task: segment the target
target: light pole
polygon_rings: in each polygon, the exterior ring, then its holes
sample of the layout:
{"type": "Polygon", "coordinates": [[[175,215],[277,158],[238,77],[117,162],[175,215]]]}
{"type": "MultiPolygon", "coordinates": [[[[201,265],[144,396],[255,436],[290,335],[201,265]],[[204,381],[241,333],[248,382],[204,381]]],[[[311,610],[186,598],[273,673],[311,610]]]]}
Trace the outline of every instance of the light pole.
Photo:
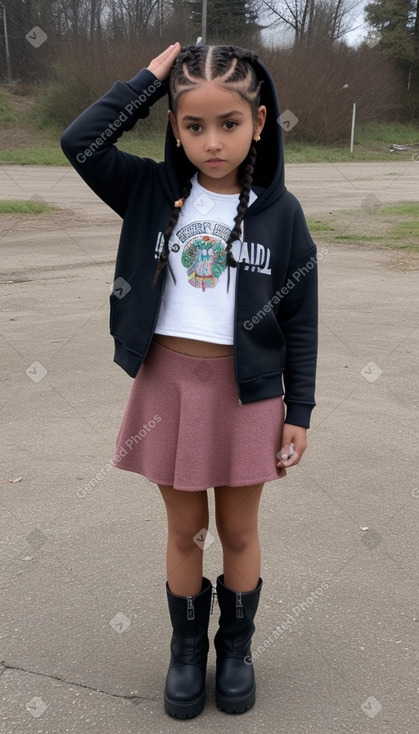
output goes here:
{"type": "Polygon", "coordinates": [[[7,27],[6,9],[4,3],[0,1],[0,6],[2,7],[3,13],[3,22],[5,42],[5,52],[6,60],[7,76],[9,81],[12,81],[11,67],[9,47],[7,27]]]}
{"type": "Polygon", "coordinates": [[[201,35],[202,39],[201,41],[204,46],[206,44],[207,24],[207,0],[202,0],[202,14],[201,35]]]}
{"type": "Polygon", "coordinates": [[[356,103],[353,103],[352,113],[351,134],[350,149],[350,153],[353,154],[354,148],[355,127],[356,117],[356,103]]]}

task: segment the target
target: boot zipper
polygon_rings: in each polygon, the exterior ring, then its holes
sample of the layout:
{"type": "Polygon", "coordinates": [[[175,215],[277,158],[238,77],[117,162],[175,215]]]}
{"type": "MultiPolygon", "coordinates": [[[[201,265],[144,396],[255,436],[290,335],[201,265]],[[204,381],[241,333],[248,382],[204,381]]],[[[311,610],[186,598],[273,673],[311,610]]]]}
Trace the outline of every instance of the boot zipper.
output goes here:
{"type": "Polygon", "coordinates": [[[243,612],[242,593],[240,592],[236,592],[236,618],[243,618],[243,612]]]}
{"type": "Polygon", "coordinates": [[[187,620],[191,621],[195,619],[195,612],[194,608],[193,597],[189,596],[187,598],[187,620]]]}

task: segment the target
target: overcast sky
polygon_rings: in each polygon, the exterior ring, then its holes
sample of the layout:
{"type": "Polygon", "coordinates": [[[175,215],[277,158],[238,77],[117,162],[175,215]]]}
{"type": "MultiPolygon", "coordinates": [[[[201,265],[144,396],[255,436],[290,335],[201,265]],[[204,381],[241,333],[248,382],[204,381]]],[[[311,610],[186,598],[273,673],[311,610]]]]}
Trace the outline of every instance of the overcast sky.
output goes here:
{"type": "Polygon", "coordinates": [[[368,31],[368,27],[364,20],[364,8],[368,1],[369,0],[363,0],[360,4],[359,9],[353,20],[353,29],[346,37],[347,42],[354,45],[358,45],[366,36],[368,31]]]}

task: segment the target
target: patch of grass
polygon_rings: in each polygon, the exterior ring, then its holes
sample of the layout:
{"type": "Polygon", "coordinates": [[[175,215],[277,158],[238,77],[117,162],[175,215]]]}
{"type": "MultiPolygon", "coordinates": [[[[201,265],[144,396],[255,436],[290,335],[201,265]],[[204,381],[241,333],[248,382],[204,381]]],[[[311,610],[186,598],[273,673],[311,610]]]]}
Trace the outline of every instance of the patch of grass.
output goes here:
{"type": "Polygon", "coordinates": [[[367,246],[380,246],[392,249],[408,251],[414,253],[419,252],[419,202],[407,202],[400,204],[387,206],[372,212],[363,208],[355,210],[334,212],[328,221],[312,218],[307,221],[309,229],[320,243],[334,243],[359,244],[367,246]]]}
{"type": "Polygon", "coordinates": [[[118,148],[126,152],[143,157],[148,157],[161,162],[164,158],[164,147],[165,135],[156,133],[144,137],[133,134],[126,135],[118,141],[118,148]]]}
{"type": "Polygon", "coordinates": [[[0,214],[40,214],[55,210],[54,207],[42,202],[27,200],[0,200],[0,214]]]}
{"type": "Polygon", "coordinates": [[[389,152],[392,144],[412,144],[419,143],[419,129],[418,125],[399,123],[380,123],[374,122],[359,124],[356,128],[354,154],[350,153],[350,125],[348,125],[348,135],[347,142],[337,146],[329,146],[292,142],[288,142],[286,131],[284,136],[285,159],[287,163],[314,162],[337,162],[366,161],[409,160],[416,149],[408,151],[389,152]]]}
{"type": "Polygon", "coordinates": [[[419,202],[406,202],[400,204],[387,206],[382,209],[382,215],[388,217],[392,217],[394,222],[393,228],[389,231],[387,236],[390,238],[390,242],[394,241],[396,246],[401,249],[407,249],[415,251],[419,251],[419,202]],[[403,244],[399,241],[402,240],[403,244]]]}
{"type": "Polygon", "coordinates": [[[40,144],[39,147],[11,148],[0,150],[0,162],[4,164],[13,165],[33,165],[56,166],[62,166],[69,163],[58,145],[46,145],[40,144]]]}
{"type": "Polygon", "coordinates": [[[416,239],[419,245],[419,220],[409,220],[411,221],[402,222],[397,225],[392,229],[390,234],[394,239],[398,239],[409,240],[416,239]]]}
{"type": "MultiPolygon", "coordinates": [[[[57,141],[56,145],[40,143],[39,147],[9,148],[0,150],[0,162],[4,164],[15,165],[32,165],[61,166],[70,165],[57,141]]],[[[127,152],[144,157],[148,157],[158,160],[163,160],[163,138],[159,139],[156,135],[147,140],[141,140],[136,136],[131,136],[127,135],[124,139],[118,142],[118,148],[127,152]]],[[[58,133],[55,140],[59,141],[60,136],[58,133]]]]}
{"type": "MultiPolygon", "coordinates": [[[[374,149],[385,146],[390,147],[394,144],[412,144],[419,143],[419,129],[418,125],[395,122],[372,122],[362,124],[358,126],[355,138],[355,142],[374,149]]],[[[396,155],[393,152],[392,156],[396,155]]]]}
{"type": "Polygon", "coordinates": [[[307,224],[310,232],[323,232],[334,231],[334,227],[329,224],[325,222],[320,220],[307,218],[307,224]]]}
{"type": "Polygon", "coordinates": [[[419,202],[407,202],[398,204],[390,205],[383,207],[381,211],[385,215],[396,215],[401,216],[406,215],[410,216],[419,217],[419,202]]]}
{"type": "Polygon", "coordinates": [[[376,241],[381,241],[382,237],[368,235],[346,234],[339,234],[334,237],[335,241],[356,242],[362,242],[369,241],[367,242],[376,241]]]}
{"type": "MultiPolygon", "coordinates": [[[[66,115],[52,115],[51,111],[55,109],[57,97],[53,87],[34,91],[26,89],[23,97],[12,94],[6,86],[0,89],[0,124],[7,126],[7,133],[2,140],[0,130],[0,163],[23,165],[69,165],[59,146],[60,135],[65,127],[64,120],[75,115],[70,85],[66,90],[66,115]]],[[[389,149],[393,143],[419,143],[419,126],[399,123],[377,123],[357,124],[354,153],[350,154],[350,119],[348,119],[348,134],[346,140],[332,146],[293,142],[284,131],[285,163],[313,163],[322,162],[335,163],[359,161],[410,161],[416,149],[391,153],[389,149]]],[[[164,99],[153,110],[152,117],[140,122],[132,131],[123,135],[117,145],[121,150],[158,160],[163,160],[165,131],[167,118],[164,99]]],[[[86,90],[81,92],[86,105],[90,99],[86,90]]],[[[80,94],[79,81],[71,78],[68,83],[75,84],[80,94]]]]}

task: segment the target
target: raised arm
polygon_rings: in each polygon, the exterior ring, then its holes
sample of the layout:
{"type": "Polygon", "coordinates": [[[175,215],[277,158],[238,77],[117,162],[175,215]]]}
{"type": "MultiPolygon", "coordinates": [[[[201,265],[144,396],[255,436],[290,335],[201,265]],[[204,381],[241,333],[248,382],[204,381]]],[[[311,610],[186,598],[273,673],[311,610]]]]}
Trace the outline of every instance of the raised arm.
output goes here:
{"type": "Polygon", "coordinates": [[[64,153],[82,178],[102,200],[123,217],[134,181],[140,176],[146,177],[148,168],[153,161],[120,151],[115,144],[121,135],[132,128],[139,119],[147,117],[152,105],[167,92],[166,80],[173,62],[180,49],[180,44],[174,44],[150,62],[149,67],[140,71],[135,77],[127,82],[117,81],[109,91],[77,117],[64,132],[61,138],[61,145],[64,153]]]}

